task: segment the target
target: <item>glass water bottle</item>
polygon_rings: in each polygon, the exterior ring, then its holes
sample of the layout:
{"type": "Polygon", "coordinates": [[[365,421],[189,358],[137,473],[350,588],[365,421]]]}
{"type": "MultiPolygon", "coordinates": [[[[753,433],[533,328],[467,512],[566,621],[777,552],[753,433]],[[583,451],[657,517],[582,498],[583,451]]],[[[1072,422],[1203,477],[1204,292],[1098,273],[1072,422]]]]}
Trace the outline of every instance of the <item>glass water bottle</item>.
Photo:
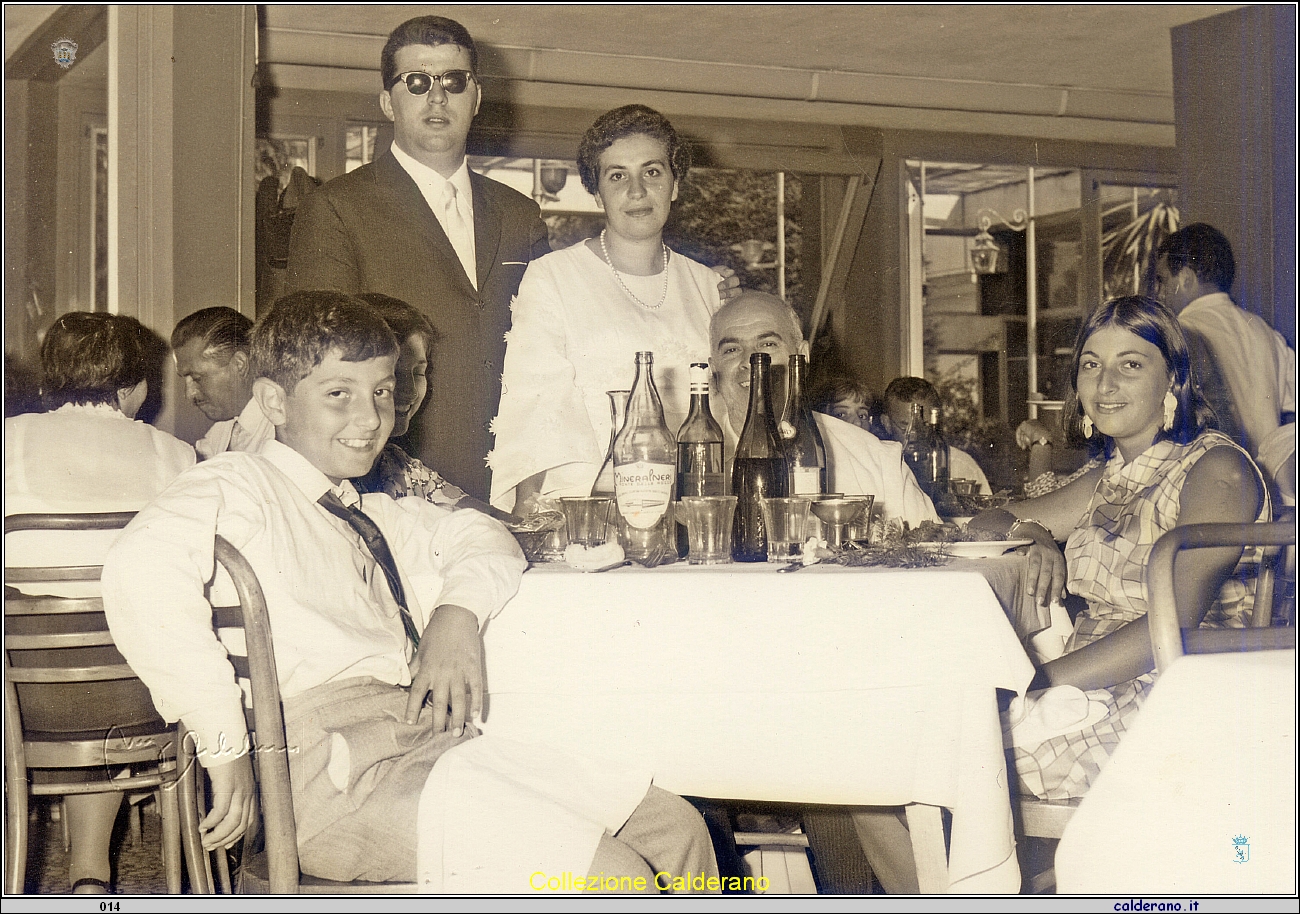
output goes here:
{"type": "Polygon", "coordinates": [[[613,449],[616,505],[619,519],[620,540],[627,558],[649,567],[673,561],[677,558],[675,522],[672,507],[676,474],[676,442],[666,426],[662,404],[653,379],[653,352],[638,352],[636,356],[636,376],[628,403],[626,420],[615,439],[613,449]]]}
{"type": "MultiPolygon", "coordinates": [[[[677,435],[677,499],[687,496],[719,496],[725,494],[722,429],[712,415],[709,400],[709,365],[703,361],[690,364],[690,407],[688,415],[677,435]]],[[[686,557],[689,550],[687,532],[684,523],[678,523],[678,556],[686,557]]]]}
{"type": "Polygon", "coordinates": [[[779,428],[783,441],[787,473],[789,495],[817,495],[827,492],[827,469],[824,443],[811,408],[804,394],[807,360],[803,354],[790,355],[788,378],[788,394],[785,411],[779,428]]]}

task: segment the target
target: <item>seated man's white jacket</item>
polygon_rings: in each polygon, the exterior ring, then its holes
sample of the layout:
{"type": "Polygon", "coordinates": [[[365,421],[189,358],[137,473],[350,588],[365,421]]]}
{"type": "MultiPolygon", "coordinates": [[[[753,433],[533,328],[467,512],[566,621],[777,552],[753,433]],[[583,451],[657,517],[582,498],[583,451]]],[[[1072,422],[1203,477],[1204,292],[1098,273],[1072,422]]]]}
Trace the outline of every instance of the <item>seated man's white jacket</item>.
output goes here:
{"type": "Polygon", "coordinates": [[[864,429],[822,413],[814,413],[826,449],[829,491],[848,495],[874,495],[874,516],[887,520],[902,519],[913,525],[928,520],[937,522],[939,518],[929,497],[922,491],[904,460],[902,446],[896,442],[884,441],[864,429]]]}

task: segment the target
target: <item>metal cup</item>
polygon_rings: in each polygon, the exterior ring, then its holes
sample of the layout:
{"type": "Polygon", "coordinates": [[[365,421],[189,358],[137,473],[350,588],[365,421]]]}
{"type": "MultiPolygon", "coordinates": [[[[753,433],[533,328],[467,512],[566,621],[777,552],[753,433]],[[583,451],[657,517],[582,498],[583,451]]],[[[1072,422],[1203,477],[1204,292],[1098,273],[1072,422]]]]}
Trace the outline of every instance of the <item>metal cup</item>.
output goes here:
{"type": "Polygon", "coordinates": [[[694,565],[707,565],[731,563],[732,532],[737,500],[736,496],[687,496],[680,499],[681,517],[687,526],[689,548],[688,563],[694,565]]]}

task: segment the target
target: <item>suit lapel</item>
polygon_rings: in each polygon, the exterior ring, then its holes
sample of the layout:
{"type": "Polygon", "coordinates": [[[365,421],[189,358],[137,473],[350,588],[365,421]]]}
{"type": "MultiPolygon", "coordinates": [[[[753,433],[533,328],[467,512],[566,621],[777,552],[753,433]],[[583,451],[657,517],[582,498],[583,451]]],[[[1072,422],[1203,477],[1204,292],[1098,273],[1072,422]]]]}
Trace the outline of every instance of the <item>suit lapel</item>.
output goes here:
{"type": "Polygon", "coordinates": [[[486,287],[488,277],[497,261],[502,231],[502,215],[496,200],[487,190],[487,180],[471,170],[470,175],[473,199],[476,263],[478,286],[480,291],[486,287]]]}
{"type": "MultiPolygon", "coordinates": [[[[408,216],[413,226],[427,242],[447,275],[455,278],[467,294],[473,296],[475,292],[474,286],[465,272],[459,257],[441,225],[414,180],[390,153],[386,153],[375,162],[376,174],[382,182],[387,185],[397,202],[393,212],[408,216]]],[[[478,259],[480,274],[482,271],[482,256],[480,252],[478,259]]],[[[475,229],[478,233],[478,216],[476,211],[475,220],[475,229]]],[[[475,211],[478,209],[476,192],[475,211]]]]}

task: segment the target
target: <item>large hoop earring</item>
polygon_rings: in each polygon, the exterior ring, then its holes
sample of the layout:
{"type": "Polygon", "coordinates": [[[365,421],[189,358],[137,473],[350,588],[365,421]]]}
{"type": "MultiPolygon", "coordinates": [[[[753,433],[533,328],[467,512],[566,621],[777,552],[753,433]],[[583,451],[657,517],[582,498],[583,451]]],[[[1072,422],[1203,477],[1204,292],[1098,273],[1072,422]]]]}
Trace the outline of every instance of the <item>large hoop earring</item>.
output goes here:
{"type": "Polygon", "coordinates": [[[1178,400],[1175,394],[1171,390],[1166,393],[1163,402],[1163,430],[1167,432],[1173,428],[1177,412],[1178,400]]]}
{"type": "Polygon", "coordinates": [[[1091,439],[1093,432],[1093,422],[1090,417],[1085,414],[1082,418],[1081,423],[1083,434],[1086,439],[1091,439]]]}

